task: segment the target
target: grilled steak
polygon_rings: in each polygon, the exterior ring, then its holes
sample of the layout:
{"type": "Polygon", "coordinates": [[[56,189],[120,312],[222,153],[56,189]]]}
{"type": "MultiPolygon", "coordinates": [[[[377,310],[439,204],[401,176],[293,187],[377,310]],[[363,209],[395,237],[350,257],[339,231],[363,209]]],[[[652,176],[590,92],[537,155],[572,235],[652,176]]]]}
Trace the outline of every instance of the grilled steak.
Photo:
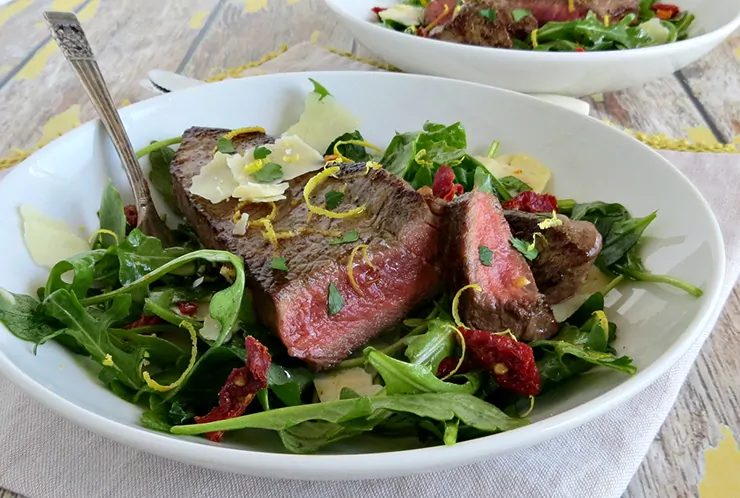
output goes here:
{"type": "Polygon", "coordinates": [[[454,293],[464,286],[473,283],[483,288],[482,292],[465,291],[460,300],[460,315],[465,324],[472,328],[496,332],[508,329],[518,338],[527,341],[548,338],[557,333],[558,325],[543,295],[539,293],[531,271],[522,255],[510,245],[511,233],[498,200],[490,194],[475,191],[460,196],[448,205],[445,229],[446,238],[445,251],[445,260],[451,264],[452,276],[449,290],[454,293]],[[483,263],[480,252],[482,246],[491,250],[493,254],[489,267],[483,263]]]}
{"type": "Polygon", "coordinates": [[[569,11],[569,0],[511,0],[507,2],[514,8],[521,8],[530,10],[541,26],[550,21],[567,21],[585,18],[589,11],[593,11],[600,18],[609,15],[615,21],[631,13],[637,13],[639,9],[638,0],[574,0],[574,11],[569,11]]]}
{"type": "MultiPolygon", "coordinates": [[[[244,236],[233,236],[233,216],[238,206],[235,199],[214,204],[189,192],[193,177],[211,160],[218,137],[228,130],[192,128],[185,132],[182,143],[171,165],[171,169],[178,205],[205,245],[212,248],[227,250],[244,258],[249,286],[253,292],[257,311],[262,321],[276,331],[292,356],[302,359],[319,369],[333,366],[377,334],[399,322],[421,301],[439,292],[440,280],[435,265],[438,249],[437,219],[431,212],[422,197],[403,181],[382,169],[367,172],[364,164],[343,165],[335,178],[330,178],[312,193],[312,203],[322,206],[326,191],[344,189],[344,202],[335,210],[340,212],[365,204],[366,208],[362,214],[344,219],[335,219],[311,214],[303,198],[304,185],[315,173],[309,173],[290,181],[285,200],[277,203],[277,212],[271,223],[280,238],[274,246],[259,227],[251,227],[244,236]],[[364,261],[359,250],[354,261],[353,274],[361,292],[354,290],[348,275],[349,255],[358,244],[367,244],[369,259],[375,269],[364,261]],[[345,303],[338,313],[330,315],[328,308],[328,288],[333,282],[345,303]],[[330,232],[358,232],[359,241],[345,244],[329,244],[330,232]],[[286,260],[289,272],[271,269],[271,260],[278,255],[286,260]]],[[[231,140],[239,151],[271,141],[267,135],[254,133],[235,137],[231,140]]],[[[242,209],[254,221],[271,212],[266,204],[250,204],[242,209]]]]}
{"type": "Polygon", "coordinates": [[[529,262],[537,287],[546,296],[548,304],[557,304],[574,295],[586,277],[602,247],[602,238],[595,226],[591,222],[573,221],[562,215],[558,215],[564,224],[542,230],[537,225],[548,216],[520,211],[506,211],[505,216],[514,237],[531,242],[535,233],[542,233],[544,239],[537,237],[536,246],[539,251],[537,258],[529,262]]]}

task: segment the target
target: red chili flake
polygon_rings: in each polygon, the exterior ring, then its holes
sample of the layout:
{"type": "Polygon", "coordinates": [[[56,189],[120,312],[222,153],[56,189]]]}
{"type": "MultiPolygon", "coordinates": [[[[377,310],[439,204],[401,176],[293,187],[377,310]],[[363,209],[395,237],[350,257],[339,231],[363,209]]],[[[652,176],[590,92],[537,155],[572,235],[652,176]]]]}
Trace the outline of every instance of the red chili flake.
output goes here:
{"type": "Polygon", "coordinates": [[[137,208],[133,205],[128,205],[124,207],[124,212],[126,220],[127,228],[126,226],[127,234],[133,229],[137,227],[138,223],[138,217],[137,208]]]}
{"type": "Polygon", "coordinates": [[[178,308],[181,314],[188,316],[194,316],[198,311],[198,304],[194,302],[181,301],[177,303],[178,308]]]}
{"type": "Polygon", "coordinates": [[[668,20],[673,18],[680,13],[680,9],[677,5],[669,4],[658,3],[651,6],[651,9],[656,12],[656,16],[662,20],[668,20]]]}
{"type": "Polygon", "coordinates": [[[371,9],[374,14],[379,15],[380,12],[387,10],[387,8],[377,7],[375,7],[371,9]]]}
{"type": "Polygon", "coordinates": [[[456,195],[461,195],[465,189],[462,185],[456,184],[454,182],[456,178],[453,170],[448,166],[444,165],[439,167],[434,176],[432,190],[435,197],[448,201],[453,200],[456,195]]]}
{"type": "Polygon", "coordinates": [[[557,201],[556,197],[549,194],[540,194],[533,191],[525,191],[518,194],[517,196],[503,204],[503,209],[510,210],[517,210],[536,213],[545,212],[550,213],[553,211],[558,212],[557,201]]]}
{"type": "Polygon", "coordinates": [[[165,323],[159,316],[153,315],[142,315],[139,319],[132,323],[124,327],[124,329],[130,329],[147,326],[157,325],[165,323]]]}
{"type": "MultiPolygon", "coordinates": [[[[233,369],[219,393],[219,404],[206,415],[195,417],[195,423],[205,423],[234,418],[242,415],[256,395],[258,391],[267,387],[267,373],[271,363],[271,357],[266,347],[251,336],[247,336],[245,341],[246,351],[246,366],[233,369]]],[[[221,442],[225,431],[205,433],[209,439],[215,442],[221,442]]]]}
{"type": "Polygon", "coordinates": [[[460,328],[465,340],[467,358],[478,367],[488,370],[493,374],[500,387],[525,395],[535,395],[539,393],[541,388],[541,379],[536,365],[532,348],[525,343],[519,342],[507,335],[500,335],[478,330],[469,330],[460,328]]]}

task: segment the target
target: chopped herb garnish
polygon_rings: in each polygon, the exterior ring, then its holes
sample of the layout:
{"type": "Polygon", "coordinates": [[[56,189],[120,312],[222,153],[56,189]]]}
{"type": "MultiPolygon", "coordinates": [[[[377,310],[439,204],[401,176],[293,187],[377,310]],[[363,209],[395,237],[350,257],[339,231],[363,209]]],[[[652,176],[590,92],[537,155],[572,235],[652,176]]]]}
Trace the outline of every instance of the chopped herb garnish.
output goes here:
{"type": "Polygon", "coordinates": [[[282,167],[276,163],[270,162],[265,164],[261,169],[255,172],[251,175],[254,180],[261,183],[267,183],[275,181],[281,179],[283,175],[282,167]]]}
{"type": "Polygon", "coordinates": [[[524,182],[513,176],[507,176],[499,179],[500,181],[507,189],[515,191],[517,194],[526,191],[531,191],[532,187],[524,182]]]}
{"type": "Polygon", "coordinates": [[[326,97],[331,95],[329,91],[323,86],[315,80],[310,78],[309,79],[314,86],[314,88],[313,92],[319,95],[319,101],[321,101],[326,97]]]}
{"type": "Polygon", "coordinates": [[[341,192],[335,191],[330,191],[325,194],[325,207],[329,210],[333,210],[337,208],[341,203],[345,195],[341,192]]]}
{"type": "Polygon", "coordinates": [[[329,244],[333,245],[349,243],[357,241],[359,239],[359,235],[357,231],[351,231],[346,233],[340,238],[333,238],[329,240],[329,244]]]}
{"type": "Polygon", "coordinates": [[[510,242],[514,248],[518,251],[527,259],[531,261],[535,259],[538,255],[538,251],[534,245],[520,239],[512,237],[510,240],[510,242]]]}
{"type": "Polygon", "coordinates": [[[222,136],[218,138],[217,145],[217,151],[226,154],[235,154],[236,150],[232,142],[228,139],[222,136]]]}
{"type": "Polygon", "coordinates": [[[496,22],[497,18],[497,13],[495,9],[482,9],[478,11],[480,15],[485,18],[492,22],[496,22]]]}
{"type": "Polygon", "coordinates": [[[289,269],[286,262],[286,258],[278,257],[274,257],[271,262],[270,266],[272,269],[285,271],[289,271],[289,269]]]}
{"type": "Polygon", "coordinates": [[[253,155],[256,160],[259,160],[264,159],[272,153],[272,151],[263,146],[262,146],[255,148],[253,155]]]}
{"type": "Polygon", "coordinates": [[[530,10],[526,9],[519,8],[517,9],[513,9],[512,12],[513,21],[518,22],[524,18],[531,15],[532,14],[530,10]]]}
{"type": "Polygon", "coordinates": [[[492,266],[493,252],[491,249],[486,246],[481,245],[479,248],[479,259],[482,265],[489,267],[492,266]]]}
{"type": "Polygon", "coordinates": [[[344,305],[344,301],[337,288],[335,284],[331,282],[328,288],[328,312],[330,316],[335,315],[340,312],[344,305]]]}

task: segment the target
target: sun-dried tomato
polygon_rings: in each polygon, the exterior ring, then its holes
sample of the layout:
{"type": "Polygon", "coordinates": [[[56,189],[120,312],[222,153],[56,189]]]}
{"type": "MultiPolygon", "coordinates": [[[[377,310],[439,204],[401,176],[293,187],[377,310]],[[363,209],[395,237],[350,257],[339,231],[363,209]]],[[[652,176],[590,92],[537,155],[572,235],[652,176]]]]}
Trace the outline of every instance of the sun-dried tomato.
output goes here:
{"type": "Polygon", "coordinates": [[[557,200],[555,196],[548,194],[540,194],[533,191],[525,191],[518,194],[517,196],[503,204],[503,209],[510,210],[517,210],[535,213],[540,213],[545,212],[550,213],[554,211],[558,212],[557,200]]]}
{"type": "MultiPolygon", "coordinates": [[[[267,373],[271,363],[271,357],[266,347],[251,336],[247,336],[245,341],[246,351],[246,366],[233,369],[219,393],[219,404],[204,416],[196,416],[194,419],[196,423],[205,423],[234,418],[242,415],[256,395],[258,391],[267,387],[267,373]]],[[[221,442],[225,431],[218,431],[205,434],[209,439],[215,442],[221,442]]]]}
{"type": "Polygon", "coordinates": [[[456,370],[459,361],[459,357],[446,357],[439,364],[437,373],[437,377],[442,378],[447,377],[451,372],[455,371],[455,374],[463,374],[472,370],[473,366],[469,360],[464,360],[461,366],[456,370]]]}
{"type": "Polygon", "coordinates": [[[659,4],[654,4],[651,8],[656,14],[656,16],[662,20],[669,20],[673,18],[680,13],[680,9],[677,5],[669,4],[657,3],[659,4]]]}
{"type": "Polygon", "coordinates": [[[126,232],[127,234],[133,229],[137,227],[138,223],[138,217],[137,208],[133,205],[128,205],[124,207],[124,212],[126,220],[126,232]]]}
{"type": "Polygon", "coordinates": [[[374,7],[371,9],[374,14],[379,15],[379,13],[384,11],[388,9],[387,8],[379,7],[374,7]]]}
{"type": "Polygon", "coordinates": [[[132,329],[141,327],[157,325],[165,323],[163,319],[158,316],[154,315],[142,315],[139,319],[132,323],[128,325],[124,326],[124,329],[132,329]]]}
{"type": "Polygon", "coordinates": [[[523,395],[535,395],[539,393],[541,388],[541,379],[536,365],[532,348],[525,343],[519,342],[507,335],[500,335],[478,330],[461,329],[460,330],[465,340],[466,356],[476,367],[490,371],[494,376],[499,386],[523,395]]]}
{"type": "Polygon", "coordinates": [[[198,311],[198,304],[194,302],[184,301],[176,303],[181,314],[188,316],[195,316],[198,311]]]}
{"type": "Polygon", "coordinates": [[[585,52],[585,49],[582,47],[577,47],[575,50],[575,52],[585,52]]]}
{"type": "Polygon", "coordinates": [[[461,185],[454,183],[456,178],[453,170],[448,166],[444,165],[439,167],[434,176],[432,190],[435,197],[448,201],[453,200],[456,195],[461,195],[465,188],[461,185]]]}

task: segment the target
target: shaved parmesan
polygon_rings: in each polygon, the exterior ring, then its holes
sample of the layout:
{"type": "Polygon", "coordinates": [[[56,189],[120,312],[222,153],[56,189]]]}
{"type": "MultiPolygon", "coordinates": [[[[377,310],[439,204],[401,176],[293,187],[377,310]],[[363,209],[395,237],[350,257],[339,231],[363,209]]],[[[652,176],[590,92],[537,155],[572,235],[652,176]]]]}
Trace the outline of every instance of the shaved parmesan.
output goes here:
{"type": "MultiPolygon", "coordinates": [[[[293,135],[280,137],[271,148],[272,152],[267,160],[282,165],[284,181],[290,180],[308,172],[315,171],[322,168],[325,163],[323,157],[320,153],[305,142],[298,136],[293,135]]],[[[336,139],[336,135],[332,140],[336,139]]]]}
{"type": "Polygon", "coordinates": [[[415,26],[419,25],[424,17],[425,10],[423,7],[401,4],[393,5],[384,10],[382,10],[377,14],[382,21],[392,21],[407,26],[415,26]]]}
{"type": "Polygon", "coordinates": [[[336,138],[346,133],[350,133],[360,128],[360,120],[353,115],[332,96],[325,96],[322,100],[320,95],[314,92],[310,92],[305,99],[305,109],[298,122],[289,128],[283,135],[284,138],[295,134],[316,151],[325,151],[336,138]]]}
{"type": "Polygon", "coordinates": [[[251,202],[270,202],[276,200],[282,200],[286,198],[283,194],[288,187],[288,183],[268,184],[250,182],[246,182],[235,187],[232,195],[242,200],[247,200],[251,202]]]}
{"type": "Polygon", "coordinates": [[[190,188],[190,192],[206,199],[215,204],[223,201],[231,197],[234,190],[239,185],[235,179],[228,165],[228,155],[216,152],[212,161],[202,168],[198,175],[194,177],[190,188]]]}
{"type": "Polygon", "coordinates": [[[489,171],[492,175],[499,179],[508,176],[512,176],[529,185],[536,193],[543,193],[552,175],[551,171],[541,163],[531,156],[524,154],[515,154],[496,157],[495,159],[481,156],[475,156],[489,171]]]}
{"type": "Polygon", "coordinates": [[[25,204],[20,206],[20,212],[23,223],[24,241],[32,259],[37,265],[52,268],[57,262],[67,259],[84,252],[89,251],[90,247],[87,241],[79,236],[63,221],[54,219],[36,210],[33,206],[25,204]]]}
{"type": "Polygon", "coordinates": [[[660,19],[657,16],[643,23],[638,26],[653,39],[655,45],[658,45],[667,43],[671,34],[668,28],[663,25],[660,19]]]}
{"type": "Polygon", "coordinates": [[[373,396],[383,387],[373,383],[373,377],[362,368],[356,367],[318,375],[314,378],[314,384],[319,398],[321,402],[335,401],[340,399],[341,390],[345,387],[351,389],[361,396],[373,396]]]}
{"type": "Polygon", "coordinates": [[[242,213],[239,220],[235,224],[232,234],[241,236],[246,234],[246,231],[248,227],[249,216],[248,213],[242,213]]]}

